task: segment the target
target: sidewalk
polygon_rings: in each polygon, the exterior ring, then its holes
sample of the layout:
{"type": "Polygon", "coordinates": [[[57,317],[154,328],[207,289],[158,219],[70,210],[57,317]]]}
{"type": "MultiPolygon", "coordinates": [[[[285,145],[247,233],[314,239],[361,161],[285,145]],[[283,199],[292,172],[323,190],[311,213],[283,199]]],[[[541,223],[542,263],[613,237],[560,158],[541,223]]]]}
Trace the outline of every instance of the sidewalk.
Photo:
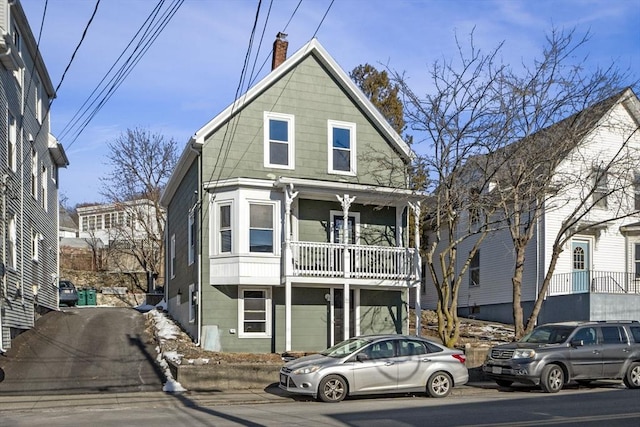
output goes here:
{"type": "MultiPolygon", "coordinates": [[[[216,406],[279,403],[293,402],[303,400],[310,401],[311,397],[288,394],[274,385],[264,389],[218,391],[214,392],[196,392],[168,393],[160,391],[156,392],[111,393],[70,395],[42,395],[0,396],[0,413],[12,411],[25,411],[72,408],[83,410],[92,409],[102,409],[145,406],[146,407],[165,407],[170,405],[195,407],[200,406],[209,407],[216,406]]],[[[469,383],[469,384],[455,388],[447,399],[458,397],[490,393],[497,389],[492,382],[469,383]]]]}

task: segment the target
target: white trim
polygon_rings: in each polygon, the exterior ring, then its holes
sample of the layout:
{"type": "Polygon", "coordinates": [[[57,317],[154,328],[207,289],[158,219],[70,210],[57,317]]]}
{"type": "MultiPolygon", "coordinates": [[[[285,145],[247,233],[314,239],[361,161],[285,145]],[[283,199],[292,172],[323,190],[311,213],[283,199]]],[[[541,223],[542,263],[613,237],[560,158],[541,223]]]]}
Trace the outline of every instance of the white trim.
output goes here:
{"type": "Polygon", "coordinates": [[[327,138],[328,160],[328,174],[346,175],[353,176],[357,175],[357,161],[356,124],[354,123],[331,120],[327,120],[327,138]],[[333,154],[336,149],[333,145],[333,129],[341,129],[349,131],[349,171],[335,169],[333,162],[333,154]]]}
{"type": "Polygon", "coordinates": [[[170,244],[170,276],[172,279],[175,278],[176,250],[176,238],[174,233],[171,237],[170,244]]]}
{"type": "Polygon", "coordinates": [[[238,338],[271,338],[271,324],[272,312],[271,314],[272,305],[271,288],[262,286],[244,286],[238,288],[238,338]],[[244,291],[263,291],[265,296],[265,332],[249,333],[251,332],[244,332],[244,291]]]}
{"type": "Polygon", "coordinates": [[[187,231],[188,237],[188,266],[192,265],[195,261],[195,238],[194,234],[195,220],[195,215],[194,210],[189,212],[188,221],[188,227],[187,231]]]}
{"type": "Polygon", "coordinates": [[[264,114],[263,124],[264,132],[264,168],[287,169],[291,170],[295,169],[295,116],[288,114],[276,113],[265,111],[264,114]],[[275,141],[278,143],[287,145],[287,164],[270,163],[270,148],[271,144],[270,133],[270,128],[269,124],[271,119],[286,122],[287,124],[287,141],[275,141]]]}

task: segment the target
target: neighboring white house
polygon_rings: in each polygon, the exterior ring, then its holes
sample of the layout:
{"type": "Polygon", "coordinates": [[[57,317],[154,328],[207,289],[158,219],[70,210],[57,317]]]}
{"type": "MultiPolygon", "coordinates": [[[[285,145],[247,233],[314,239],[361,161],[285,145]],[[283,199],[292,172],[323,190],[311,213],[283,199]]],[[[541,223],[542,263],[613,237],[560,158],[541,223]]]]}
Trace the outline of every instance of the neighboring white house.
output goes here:
{"type": "Polygon", "coordinates": [[[33,326],[38,314],[58,309],[59,244],[58,237],[59,222],[58,205],[58,169],[69,164],[63,148],[50,133],[50,123],[48,107],[55,96],[55,91],[23,10],[19,1],[0,0],[0,140],[0,232],[2,237],[0,269],[0,352],[10,347],[12,338],[33,326]]]}
{"type": "MultiPolygon", "coordinates": [[[[630,88],[611,99],[593,127],[587,129],[586,135],[558,165],[554,177],[573,177],[575,184],[545,201],[544,212],[538,221],[534,236],[527,247],[522,288],[522,304],[526,317],[530,313],[550,264],[554,241],[561,228],[581,201],[588,200],[591,207],[575,226],[581,231],[572,236],[563,247],[538,321],[640,319],[640,101],[630,88]]],[[[459,294],[459,314],[495,321],[512,322],[512,279],[515,263],[513,245],[508,229],[491,232],[482,244],[463,280],[459,294]]],[[[423,307],[435,308],[438,299],[432,284],[427,283],[422,294],[423,307]]],[[[463,261],[475,242],[471,238],[456,248],[463,261]]]]}

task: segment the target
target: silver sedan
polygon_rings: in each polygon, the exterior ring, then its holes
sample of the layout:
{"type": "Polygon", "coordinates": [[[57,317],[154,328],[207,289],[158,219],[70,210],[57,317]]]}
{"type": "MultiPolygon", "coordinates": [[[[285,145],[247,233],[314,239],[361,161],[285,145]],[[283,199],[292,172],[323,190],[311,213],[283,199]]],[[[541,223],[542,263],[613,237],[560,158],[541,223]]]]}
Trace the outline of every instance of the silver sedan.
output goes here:
{"type": "Polygon", "coordinates": [[[448,396],[454,386],[465,384],[468,380],[468,371],[465,365],[466,357],[462,351],[448,348],[429,340],[414,336],[394,335],[371,335],[351,338],[317,354],[302,357],[286,363],[281,370],[279,384],[280,388],[289,392],[310,395],[325,402],[339,402],[349,395],[415,392],[425,392],[432,397],[443,397],[448,396]]]}

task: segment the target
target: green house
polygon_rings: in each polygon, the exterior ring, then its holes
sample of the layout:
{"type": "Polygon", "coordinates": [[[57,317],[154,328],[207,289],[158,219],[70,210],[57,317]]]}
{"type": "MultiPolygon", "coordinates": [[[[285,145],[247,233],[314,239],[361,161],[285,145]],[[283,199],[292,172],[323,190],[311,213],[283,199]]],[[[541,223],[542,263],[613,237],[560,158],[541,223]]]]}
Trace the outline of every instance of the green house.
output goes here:
{"type": "Polygon", "coordinates": [[[414,226],[420,210],[419,195],[407,189],[407,171],[413,154],[408,146],[315,38],[286,59],[287,42],[281,33],[274,43],[273,71],[202,128],[188,141],[161,200],[167,211],[167,275],[166,288],[167,310],[204,349],[228,352],[254,352],[317,351],[352,336],[375,333],[409,333],[409,295],[419,296],[420,277],[419,232],[414,226]]]}

